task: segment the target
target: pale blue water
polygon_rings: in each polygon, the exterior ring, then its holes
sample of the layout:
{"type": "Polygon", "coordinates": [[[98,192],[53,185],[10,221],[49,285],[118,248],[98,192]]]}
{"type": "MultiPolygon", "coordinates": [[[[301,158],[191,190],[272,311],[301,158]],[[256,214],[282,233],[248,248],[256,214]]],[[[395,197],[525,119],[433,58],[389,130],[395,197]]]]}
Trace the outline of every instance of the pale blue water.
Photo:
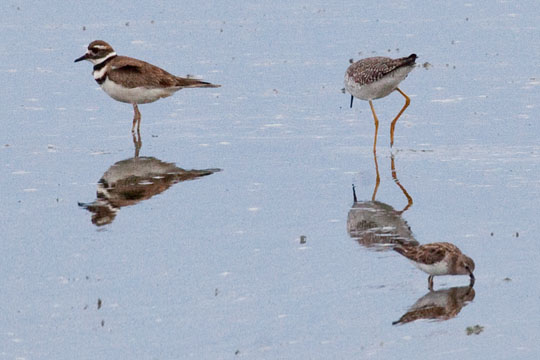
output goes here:
{"type": "MultiPolygon", "coordinates": [[[[3,130],[0,134],[1,244],[3,289],[0,293],[0,359],[184,359],[453,358],[536,359],[540,353],[539,274],[533,268],[540,260],[538,213],[540,196],[539,92],[540,18],[536,2],[359,2],[263,2],[259,3],[135,2],[117,1],[59,6],[56,2],[5,4],[1,13],[0,78],[4,87],[0,110],[3,130]],[[400,86],[413,101],[397,124],[394,149],[389,148],[389,124],[404,102],[398,93],[374,102],[380,121],[378,159],[381,182],[376,199],[400,211],[408,202],[391,177],[390,156],[393,152],[397,176],[414,202],[401,216],[418,242],[450,241],[476,261],[474,297],[447,321],[421,321],[392,325],[427,293],[427,277],[393,251],[370,251],[349,236],[346,222],[353,202],[351,186],[354,182],[360,202],[371,200],[376,177],[372,153],[373,123],[368,103],[358,101],[349,109],[349,96],[340,92],[349,60],[373,55],[406,56],[415,52],[420,66],[400,86]],[[94,84],[89,63],[72,63],[95,38],[109,41],[119,54],[142,58],[178,75],[192,74],[223,86],[218,89],[188,89],[153,104],[141,106],[142,155],[188,170],[222,169],[216,173],[190,181],[181,181],[146,199],[118,209],[112,223],[98,227],[91,222],[92,214],[77,204],[96,201],[98,182],[113,165],[134,156],[131,129],[132,107],[112,100],[94,84]],[[467,327],[484,326],[480,335],[467,335],[467,327]]],[[[437,291],[467,285],[467,277],[444,277],[434,280],[437,291]]]]}

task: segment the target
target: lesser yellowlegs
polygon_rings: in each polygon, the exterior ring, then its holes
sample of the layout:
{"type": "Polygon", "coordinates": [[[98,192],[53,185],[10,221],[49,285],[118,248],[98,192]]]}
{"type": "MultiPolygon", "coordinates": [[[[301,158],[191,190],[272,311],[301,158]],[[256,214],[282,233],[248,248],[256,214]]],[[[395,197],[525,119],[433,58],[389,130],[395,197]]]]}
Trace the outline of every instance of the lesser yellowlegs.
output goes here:
{"type": "Polygon", "coordinates": [[[395,125],[398,119],[410,103],[410,99],[398,86],[407,76],[414,67],[417,55],[412,53],[409,57],[394,59],[386,57],[372,57],[360,60],[350,65],[345,74],[345,88],[351,95],[351,101],[350,106],[352,107],[354,97],[369,101],[375,124],[375,135],[373,149],[375,153],[376,147],[378,127],[378,119],[373,106],[372,100],[385,97],[395,90],[404,96],[406,101],[404,106],[392,122],[390,130],[391,136],[391,146],[393,146],[395,125]]]}

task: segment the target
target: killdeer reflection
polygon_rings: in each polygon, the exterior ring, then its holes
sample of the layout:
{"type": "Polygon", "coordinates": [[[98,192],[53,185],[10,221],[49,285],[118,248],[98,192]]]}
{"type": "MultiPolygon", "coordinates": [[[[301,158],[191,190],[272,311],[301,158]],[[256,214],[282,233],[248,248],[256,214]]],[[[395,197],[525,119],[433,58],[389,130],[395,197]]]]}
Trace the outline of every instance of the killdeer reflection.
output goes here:
{"type": "Polygon", "coordinates": [[[133,141],[135,149],[135,156],[115,163],[106,171],[98,182],[96,200],[90,203],[79,202],[79,206],[84,208],[92,213],[92,223],[99,227],[113,222],[119,210],[123,207],[134,205],[162,193],[176,183],[193,180],[221,171],[220,169],[186,170],[178,167],[173,163],[164,162],[153,157],[139,156],[139,152],[142,145],[142,139],[133,134],[133,141]]]}
{"type": "Polygon", "coordinates": [[[151,103],[161,98],[170,96],[182,88],[205,87],[215,88],[221,86],[191,78],[184,78],[175,76],[160,68],[144,61],[124,56],[118,56],[112,47],[104,41],[97,40],[89,43],[87,52],[82,56],[76,59],[75,62],[87,60],[93,64],[93,75],[95,80],[108,95],[118,101],[133,104],[134,114],[132,131],[139,130],[141,117],[137,104],[151,103]]]}

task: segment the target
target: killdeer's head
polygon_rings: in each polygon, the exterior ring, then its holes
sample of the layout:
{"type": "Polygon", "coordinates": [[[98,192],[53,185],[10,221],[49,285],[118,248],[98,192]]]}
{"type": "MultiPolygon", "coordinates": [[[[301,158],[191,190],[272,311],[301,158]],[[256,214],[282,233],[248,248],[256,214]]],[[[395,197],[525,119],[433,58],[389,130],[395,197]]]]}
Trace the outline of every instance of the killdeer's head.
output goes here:
{"type": "Polygon", "coordinates": [[[82,56],[76,59],[75,58],[75,62],[86,60],[90,61],[94,65],[99,64],[111,57],[116,56],[114,49],[106,42],[101,40],[96,40],[92,42],[88,45],[87,52],[82,56]]]}

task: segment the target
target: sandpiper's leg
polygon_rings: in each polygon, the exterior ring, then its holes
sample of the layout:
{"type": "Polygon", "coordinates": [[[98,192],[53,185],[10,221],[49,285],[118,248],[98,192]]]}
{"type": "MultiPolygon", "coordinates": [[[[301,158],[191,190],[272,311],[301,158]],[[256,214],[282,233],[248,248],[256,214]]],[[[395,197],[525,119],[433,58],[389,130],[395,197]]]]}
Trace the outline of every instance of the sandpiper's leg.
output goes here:
{"type": "Polygon", "coordinates": [[[351,95],[350,108],[352,108],[353,104],[353,99],[354,99],[353,95],[351,95]]]}
{"type": "Polygon", "coordinates": [[[132,128],[132,133],[134,133],[136,124],[137,124],[137,131],[139,131],[140,127],[141,114],[140,113],[138,109],[138,107],[136,103],[133,103],[134,113],[133,123],[132,128]]]}
{"type": "Polygon", "coordinates": [[[433,275],[430,275],[428,278],[428,289],[431,291],[433,291],[433,275]]]}
{"type": "Polygon", "coordinates": [[[375,132],[373,148],[373,152],[376,153],[376,146],[377,140],[378,128],[379,122],[376,114],[371,100],[369,100],[369,102],[372,112],[374,118],[375,128],[375,132]]]}
{"type": "Polygon", "coordinates": [[[475,278],[472,272],[470,274],[470,281],[469,286],[472,287],[473,287],[475,282],[475,278]]]}
{"type": "Polygon", "coordinates": [[[397,91],[404,96],[406,100],[405,104],[401,110],[392,122],[391,125],[390,129],[391,139],[391,146],[393,146],[394,138],[394,131],[396,123],[398,119],[409,105],[410,103],[410,98],[402,91],[398,88],[396,88],[397,91]]]}

